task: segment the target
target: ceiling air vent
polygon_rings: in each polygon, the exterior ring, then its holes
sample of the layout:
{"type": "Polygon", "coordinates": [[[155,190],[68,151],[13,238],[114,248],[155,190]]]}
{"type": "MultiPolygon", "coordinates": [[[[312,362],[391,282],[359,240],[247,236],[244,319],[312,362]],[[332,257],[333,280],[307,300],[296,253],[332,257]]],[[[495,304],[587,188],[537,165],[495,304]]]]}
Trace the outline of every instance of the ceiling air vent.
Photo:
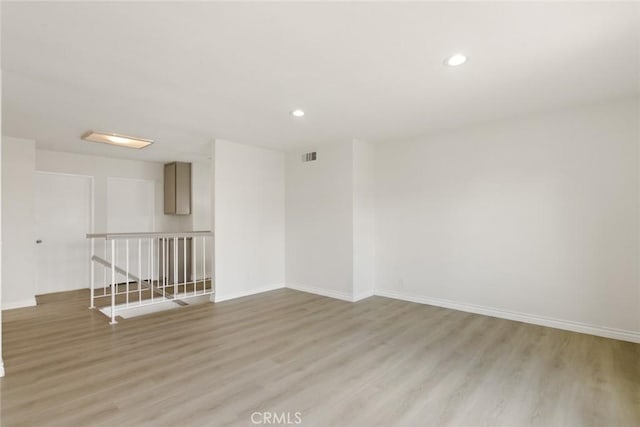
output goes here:
{"type": "Polygon", "coordinates": [[[315,152],[309,152],[302,155],[302,162],[306,162],[315,161],[317,160],[317,153],[315,152]]]}

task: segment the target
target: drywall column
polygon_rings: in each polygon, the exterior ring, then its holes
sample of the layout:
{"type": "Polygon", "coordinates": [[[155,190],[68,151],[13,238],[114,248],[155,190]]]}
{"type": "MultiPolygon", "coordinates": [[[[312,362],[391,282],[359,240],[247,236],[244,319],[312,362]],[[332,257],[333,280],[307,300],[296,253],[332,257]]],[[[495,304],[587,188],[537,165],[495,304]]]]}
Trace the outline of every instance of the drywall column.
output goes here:
{"type": "Polygon", "coordinates": [[[374,151],[370,143],[355,140],[352,144],[353,156],[352,168],[353,174],[353,285],[353,300],[356,301],[374,295],[374,243],[375,239],[374,204],[374,151]]]}
{"type": "Polygon", "coordinates": [[[2,309],[30,306],[35,305],[35,271],[34,264],[36,259],[35,244],[35,202],[34,198],[35,184],[35,141],[8,137],[2,137],[2,200],[3,244],[12,250],[2,252],[2,272],[3,294],[2,309]]]}
{"type": "MultiPolygon", "coordinates": [[[[211,267],[211,277],[213,281],[214,290],[216,286],[216,281],[215,258],[216,254],[215,235],[215,207],[216,203],[215,192],[215,140],[210,142],[210,187],[209,185],[210,193],[210,209],[209,213],[210,217],[209,223],[214,235],[212,246],[212,251],[211,256],[213,261],[211,267]]],[[[215,301],[215,293],[213,298],[215,301]]]]}
{"type": "Polygon", "coordinates": [[[231,142],[219,140],[215,142],[214,166],[215,204],[215,243],[216,301],[220,301],[283,287],[284,283],[284,153],[231,142]]]}
{"type": "Polygon", "coordinates": [[[354,277],[353,262],[353,151],[352,144],[350,142],[324,146],[317,151],[317,161],[302,162],[302,152],[288,153],[286,159],[286,279],[287,287],[349,301],[353,300],[353,281],[354,277]]]}
{"type": "Polygon", "coordinates": [[[302,152],[287,154],[286,171],[286,287],[350,301],[356,301],[372,295],[374,287],[373,263],[374,259],[374,149],[368,142],[356,141],[324,146],[316,151],[316,161],[302,162],[302,152]]]}
{"type": "MultiPolygon", "coordinates": [[[[192,198],[191,196],[192,210],[191,218],[192,222],[192,229],[196,231],[211,230],[211,210],[212,206],[211,201],[212,167],[210,159],[193,162],[191,166],[192,198]]],[[[205,272],[211,273],[214,246],[213,239],[209,239],[210,244],[207,247],[207,257],[205,261],[205,272]]],[[[200,276],[203,269],[203,261],[201,257],[196,257],[196,271],[200,276]]]]}

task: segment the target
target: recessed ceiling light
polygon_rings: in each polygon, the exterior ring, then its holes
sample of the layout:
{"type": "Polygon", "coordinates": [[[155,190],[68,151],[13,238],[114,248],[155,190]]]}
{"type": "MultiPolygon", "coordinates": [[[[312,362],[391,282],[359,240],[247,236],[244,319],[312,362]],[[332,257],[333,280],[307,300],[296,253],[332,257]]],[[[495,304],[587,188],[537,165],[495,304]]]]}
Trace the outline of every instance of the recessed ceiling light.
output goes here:
{"type": "Polygon", "coordinates": [[[290,114],[295,117],[303,117],[305,114],[303,110],[299,109],[296,109],[292,111],[291,110],[290,114]]]}
{"type": "Polygon", "coordinates": [[[153,140],[111,133],[95,131],[89,131],[82,135],[83,140],[114,145],[122,147],[138,149],[144,148],[153,143],[153,140]]]}
{"type": "Polygon", "coordinates": [[[467,61],[467,57],[464,55],[460,53],[451,56],[445,60],[445,65],[452,66],[458,66],[463,64],[467,61]]]}

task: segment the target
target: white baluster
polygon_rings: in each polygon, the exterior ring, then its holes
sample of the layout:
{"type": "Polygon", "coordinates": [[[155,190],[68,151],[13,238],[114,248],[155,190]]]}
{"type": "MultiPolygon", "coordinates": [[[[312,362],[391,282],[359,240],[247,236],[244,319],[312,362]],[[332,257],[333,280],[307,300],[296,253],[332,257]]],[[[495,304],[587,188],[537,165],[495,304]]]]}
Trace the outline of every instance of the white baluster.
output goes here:
{"type": "Polygon", "coordinates": [[[95,256],[95,239],[91,239],[90,262],[90,279],[91,283],[90,294],[90,310],[95,308],[94,300],[95,276],[95,267],[93,259],[93,256],[95,256]]]}
{"type": "Polygon", "coordinates": [[[197,257],[197,238],[195,235],[192,239],[193,253],[192,265],[193,263],[192,272],[192,278],[194,293],[194,297],[197,293],[197,261],[196,263],[197,257]]]}
{"type": "Polygon", "coordinates": [[[163,291],[162,294],[163,300],[164,298],[164,294],[165,278],[166,280],[165,273],[165,264],[166,266],[165,257],[165,240],[164,238],[158,241],[161,242],[162,246],[162,261],[161,263],[162,273],[161,275],[162,283],[161,287],[163,291]]]}
{"type": "Polygon", "coordinates": [[[126,283],[126,305],[128,308],[129,304],[129,252],[129,239],[125,239],[125,249],[126,263],[125,261],[126,269],[125,273],[126,283]]]}
{"type": "Polygon", "coordinates": [[[142,300],[142,292],[141,287],[143,278],[142,269],[142,248],[141,246],[142,240],[140,237],[138,240],[138,299],[138,304],[141,304],[142,300]]]}
{"type": "Polygon", "coordinates": [[[116,285],[115,262],[115,257],[116,251],[115,240],[112,240],[111,243],[111,324],[117,323],[115,319],[115,312],[116,298],[115,300],[116,292],[116,285]]]}
{"type": "Polygon", "coordinates": [[[173,299],[176,299],[178,294],[178,241],[177,237],[173,237],[173,276],[174,286],[173,295],[173,299]]]}
{"type": "Polygon", "coordinates": [[[153,265],[154,251],[154,247],[153,243],[154,241],[154,237],[150,238],[149,261],[149,282],[150,286],[149,287],[151,295],[151,301],[153,304],[154,292],[154,273],[153,265]]]}
{"type": "Polygon", "coordinates": [[[167,238],[163,238],[163,291],[162,296],[163,294],[163,300],[167,299],[166,298],[166,289],[168,281],[167,279],[168,268],[167,264],[168,258],[168,240],[167,238]]]}
{"type": "MultiPolygon", "coordinates": [[[[107,283],[107,269],[105,266],[103,269],[104,276],[103,281],[103,296],[106,296],[107,283]]],[[[104,250],[103,254],[105,259],[107,260],[108,258],[107,245],[107,241],[105,237],[104,246],[104,250]]]]}
{"type": "Polygon", "coordinates": [[[202,240],[203,246],[202,244],[203,253],[202,264],[203,262],[202,268],[203,266],[203,294],[206,294],[206,237],[202,235],[202,240]]]}

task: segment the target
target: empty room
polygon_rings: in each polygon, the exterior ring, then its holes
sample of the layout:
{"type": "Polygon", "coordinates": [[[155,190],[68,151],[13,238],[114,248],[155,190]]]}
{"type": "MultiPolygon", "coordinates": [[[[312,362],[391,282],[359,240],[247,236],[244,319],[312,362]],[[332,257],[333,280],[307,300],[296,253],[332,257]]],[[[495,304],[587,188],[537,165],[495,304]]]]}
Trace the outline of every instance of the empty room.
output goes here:
{"type": "Polygon", "coordinates": [[[0,424],[4,426],[313,426],[317,427],[640,426],[640,2],[445,2],[95,1],[55,2],[1,1],[1,58],[0,224],[0,424]]]}

